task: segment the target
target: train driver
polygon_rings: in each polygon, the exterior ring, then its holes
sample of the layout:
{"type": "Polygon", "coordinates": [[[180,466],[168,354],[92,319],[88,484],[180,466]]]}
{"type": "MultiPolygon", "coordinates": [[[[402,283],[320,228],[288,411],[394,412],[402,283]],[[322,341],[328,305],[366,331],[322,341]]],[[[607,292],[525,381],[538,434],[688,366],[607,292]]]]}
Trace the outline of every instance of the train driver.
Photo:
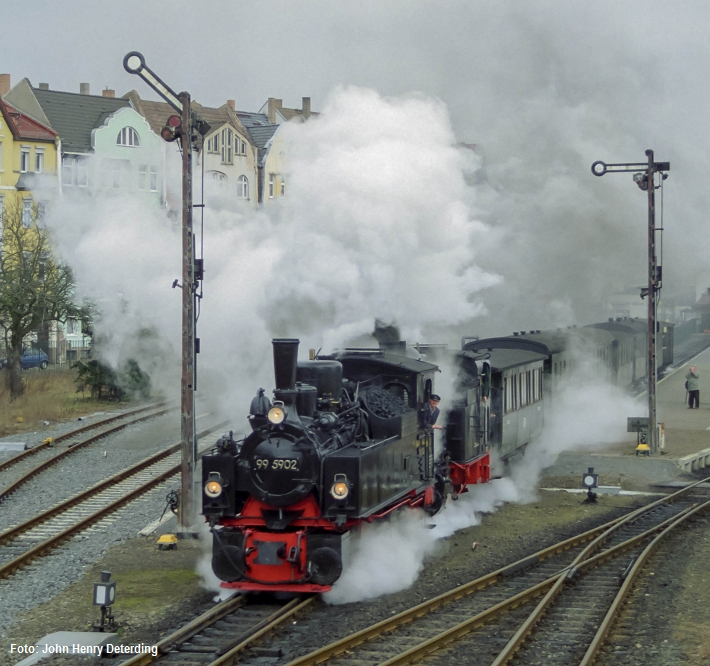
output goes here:
{"type": "Polygon", "coordinates": [[[438,405],[441,399],[439,395],[435,394],[431,394],[429,401],[429,404],[425,414],[425,424],[427,428],[441,430],[443,429],[441,425],[435,425],[440,412],[438,405]]]}

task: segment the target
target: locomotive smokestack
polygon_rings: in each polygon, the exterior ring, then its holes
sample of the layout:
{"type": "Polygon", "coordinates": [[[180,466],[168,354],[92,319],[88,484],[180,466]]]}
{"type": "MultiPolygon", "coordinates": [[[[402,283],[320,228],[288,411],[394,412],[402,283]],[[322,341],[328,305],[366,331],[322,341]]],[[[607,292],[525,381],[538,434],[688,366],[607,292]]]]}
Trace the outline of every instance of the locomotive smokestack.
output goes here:
{"type": "Polygon", "coordinates": [[[297,363],[299,339],[272,339],[273,346],[275,378],[276,390],[294,390],[296,381],[297,363]]]}

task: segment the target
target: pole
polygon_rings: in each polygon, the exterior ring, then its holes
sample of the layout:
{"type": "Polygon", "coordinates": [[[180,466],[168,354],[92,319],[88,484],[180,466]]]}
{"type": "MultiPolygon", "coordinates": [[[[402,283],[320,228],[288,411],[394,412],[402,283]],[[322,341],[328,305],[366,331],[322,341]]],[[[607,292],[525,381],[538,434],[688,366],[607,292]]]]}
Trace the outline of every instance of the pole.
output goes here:
{"type": "Polygon", "coordinates": [[[182,169],[182,365],[181,388],[181,494],[178,519],[180,531],[187,532],[195,522],[194,511],[193,483],[195,460],[194,376],[195,344],[194,271],[194,256],[192,218],[192,129],[190,95],[185,91],[178,96],[182,104],[181,127],[182,169]]]}
{"type": "Polygon", "coordinates": [[[654,152],[649,149],[646,153],[648,160],[647,180],[648,206],[648,340],[648,404],[649,408],[648,443],[651,453],[654,454],[658,452],[658,446],[656,428],[656,386],[657,382],[656,369],[656,297],[657,279],[655,241],[655,187],[654,152]]]}

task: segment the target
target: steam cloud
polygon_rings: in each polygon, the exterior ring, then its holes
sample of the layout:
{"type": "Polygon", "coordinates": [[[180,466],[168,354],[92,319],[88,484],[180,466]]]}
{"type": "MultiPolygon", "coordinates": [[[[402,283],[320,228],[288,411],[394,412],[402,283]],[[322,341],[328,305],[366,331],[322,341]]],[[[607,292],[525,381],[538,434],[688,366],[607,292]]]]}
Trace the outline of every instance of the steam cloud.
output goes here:
{"type": "MultiPolygon", "coordinates": [[[[477,267],[477,247],[493,242],[485,226],[476,219],[474,192],[464,177],[479,167],[477,157],[468,150],[458,148],[444,104],[419,95],[387,99],[370,90],[349,87],[334,90],[317,122],[282,126],[283,140],[289,152],[288,194],[257,212],[224,197],[207,210],[205,222],[205,295],[198,327],[203,349],[198,359],[198,393],[235,420],[244,418],[249,397],[259,386],[272,386],[270,340],[274,336],[299,337],[305,346],[330,350],[372,330],[375,318],[396,322],[409,340],[431,339],[485,311],[478,292],[500,282],[500,277],[477,267]]],[[[87,203],[65,200],[57,208],[52,221],[62,256],[73,266],[83,292],[99,301],[102,316],[97,329],[101,335],[100,353],[113,363],[136,350],[136,330],[147,327],[158,333],[166,383],[176,381],[180,307],[179,292],[169,290],[173,279],[180,275],[179,227],[164,215],[128,199],[101,199],[87,203]]]]}
{"type": "Polygon", "coordinates": [[[588,370],[581,369],[560,386],[553,400],[546,400],[545,424],[541,436],[527,447],[524,457],[512,462],[508,476],[485,485],[472,486],[455,502],[449,501],[441,512],[432,518],[427,518],[420,512],[409,512],[397,516],[385,524],[364,526],[351,566],[324,597],[329,603],[338,604],[360,601],[404,589],[414,581],[423,568],[426,558],[436,552],[436,542],[460,530],[480,524],[482,514],[491,513],[506,502],[526,503],[535,501],[537,487],[542,471],[554,464],[559,454],[565,451],[599,450],[625,438],[626,417],[638,411],[638,401],[588,370]],[[427,529],[432,523],[435,529],[427,529]]]}
{"type": "MultiPolygon", "coordinates": [[[[479,157],[457,146],[444,104],[417,94],[389,100],[370,90],[349,87],[334,90],[317,122],[283,126],[283,140],[289,151],[288,197],[256,212],[222,196],[207,209],[205,235],[205,294],[200,321],[199,396],[232,420],[238,433],[250,398],[258,386],[272,386],[270,340],[274,336],[300,337],[304,346],[331,349],[370,332],[375,318],[396,322],[407,340],[451,340],[451,326],[465,327],[485,311],[480,292],[503,282],[493,269],[483,270],[478,259],[483,249],[489,257],[506,237],[478,221],[481,205],[491,201],[489,184],[469,185],[481,168],[479,157]]],[[[177,389],[180,295],[170,290],[171,281],[180,274],[179,227],[166,216],[131,199],[99,199],[86,203],[67,200],[58,204],[51,220],[61,254],[74,268],[83,294],[98,300],[102,316],[97,326],[100,353],[113,364],[132,354],[170,390],[177,389]],[[136,331],[149,329],[151,343],[147,348],[136,331]]],[[[435,529],[427,529],[423,517],[412,514],[363,530],[354,563],[327,598],[333,603],[358,600],[402,589],[413,582],[439,539],[480,520],[480,515],[507,501],[530,501],[540,471],[561,451],[616,440],[618,419],[632,413],[622,397],[601,384],[581,383],[564,390],[540,442],[530,446],[523,465],[513,469],[513,476],[473,490],[434,519],[435,529]],[[600,435],[599,413],[609,420],[609,436],[600,435]],[[576,426],[569,428],[569,410],[574,410],[576,426]]],[[[563,314],[570,306],[563,297],[550,306],[563,314]]],[[[449,398],[454,394],[451,380],[439,391],[449,398]]]]}

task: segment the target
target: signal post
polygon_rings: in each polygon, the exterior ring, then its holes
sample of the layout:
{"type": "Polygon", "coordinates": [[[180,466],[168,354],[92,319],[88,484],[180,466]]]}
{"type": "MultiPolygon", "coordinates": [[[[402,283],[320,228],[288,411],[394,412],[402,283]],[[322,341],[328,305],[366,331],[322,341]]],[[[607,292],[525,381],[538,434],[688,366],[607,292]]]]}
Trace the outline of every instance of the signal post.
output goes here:
{"type": "Polygon", "coordinates": [[[655,174],[659,173],[663,181],[667,178],[666,171],[670,171],[670,162],[654,162],[654,151],[649,149],[644,152],[648,159],[647,163],[631,163],[609,164],[599,161],[593,163],[591,169],[594,176],[602,176],[610,172],[635,172],[633,178],[641,190],[647,191],[648,211],[648,287],[641,290],[641,298],[648,297],[648,374],[648,436],[647,443],[652,453],[657,453],[659,449],[656,418],[656,390],[657,380],[656,361],[657,303],[662,284],[662,267],[657,265],[656,250],[655,189],[661,185],[655,186],[655,174]]]}
{"type": "Polygon", "coordinates": [[[181,493],[178,514],[178,523],[180,532],[187,534],[195,523],[194,500],[194,480],[197,457],[197,442],[195,428],[196,354],[199,350],[199,342],[196,335],[195,305],[199,284],[202,280],[202,259],[196,260],[192,216],[193,209],[192,188],[192,153],[194,144],[209,131],[209,125],[192,112],[190,95],[186,92],[177,94],[147,67],[143,55],[134,51],[125,56],[123,62],[126,71],[139,76],[179,114],[170,117],[160,135],[167,141],[180,140],[182,159],[182,285],[176,279],[171,286],[182,288],[182,362],[181,385],[181,493]]]}

